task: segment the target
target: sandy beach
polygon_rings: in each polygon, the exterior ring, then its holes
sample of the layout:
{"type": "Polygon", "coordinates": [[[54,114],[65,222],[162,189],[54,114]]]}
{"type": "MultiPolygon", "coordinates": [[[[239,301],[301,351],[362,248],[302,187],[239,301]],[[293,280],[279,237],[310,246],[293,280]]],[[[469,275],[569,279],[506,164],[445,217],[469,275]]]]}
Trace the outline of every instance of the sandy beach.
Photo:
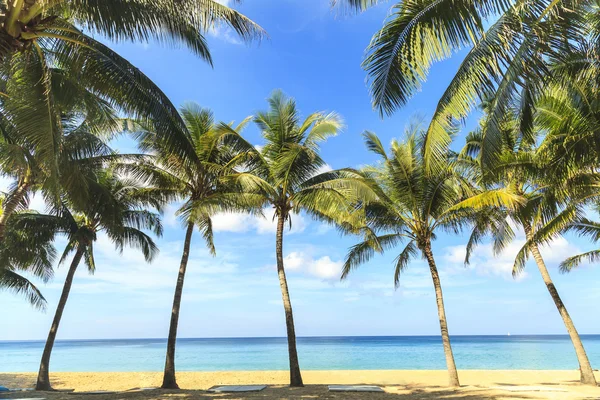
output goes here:
{"type": "MultiPolygon", "coordinates": [[[[333,399],[460,399],[464,400],[487,399],[503,400],[536,399],[587,400],[600,399],[600,389],[578,384],[578,371],[525,371],[521,370],[499,371],[470,370],[460,371],[462,388],[452,389],[446,387],[447,371],[401,370],[370,370],[366,371],[303,371],[305,388],[290,388],[286,386],[288,375],[286,371],[216,372],[179,372],[177,378],[182,391],[138,391],[130,389],[160,386],[162,374],[155,372],[67,372],[50,374],[55,389],[75,389],[74,393],[62,393],[36,392],[1,394],[2,398],[11,399],[41,397],[52,400],[93,398],[97,400],[114,399],[150,400],[169,399],[243,399],[247,398],[274,399],[312,399],[316,398],[333,399]],[[219,384],[265,384],[269,386],[261,392],[250,394],[214,394],[205,391],[211,387],[219,384]],[[385,393],[329,393],[326,384],[371,384],[383,386],[385,393]],[[117,391],[112,394],[83,394],[87,391],[117,391]]],[[[0,384],[13,388],[25,388],[34,386],[36,373],[0,373],[0,384]]]]}

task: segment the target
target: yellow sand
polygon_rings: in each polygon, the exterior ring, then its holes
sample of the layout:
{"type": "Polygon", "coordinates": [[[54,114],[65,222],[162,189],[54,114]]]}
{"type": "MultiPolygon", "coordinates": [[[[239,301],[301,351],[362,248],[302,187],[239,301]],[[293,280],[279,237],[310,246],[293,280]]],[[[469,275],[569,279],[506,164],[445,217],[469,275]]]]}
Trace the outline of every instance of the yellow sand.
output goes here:
{"type": "MultiPolygon", "coordinates": [[[[248,398],[275,399],[312,399],[317,398],[340,399],[458,399],[466,400],[485,399],[507,400],[530,399],[584,400],[600,399],[600,389],[579,384],[577,371],[493,371],[479,370],[459,371],[462,387],[457,389],[447,388],[447,371],[380,370],[376,371],[303,371],[305,388],[287,388],[288,374],[284,371],[222,372],[181,372],[176,375],[182,391],[169,391],[123,392],[127,389],[160,386],[162,374],[154,372],[127,372],[123,373],[101,372],[55,373],[50,375],[54,389],[73,389],[77,392],[101,390],[119,391],[117,394],[94,395],[30,392],[25,395],[21,393],[2,394],[1,398],[44,397],[50,400],[86,398],[97,400],[120,399],[150,400],[169,399],[242,399],[248,398]],[[218,384],[265,384],[270,386],[263,391],[253,394],[212,394],[204,391],[218,384]],[[386,393],[329,393],[326,384],[371,384],[383,386],[386,393]]],[[[33,387],[35,380],[35,373],[0,373],[0,384],[10,387],[33,387]]]]}

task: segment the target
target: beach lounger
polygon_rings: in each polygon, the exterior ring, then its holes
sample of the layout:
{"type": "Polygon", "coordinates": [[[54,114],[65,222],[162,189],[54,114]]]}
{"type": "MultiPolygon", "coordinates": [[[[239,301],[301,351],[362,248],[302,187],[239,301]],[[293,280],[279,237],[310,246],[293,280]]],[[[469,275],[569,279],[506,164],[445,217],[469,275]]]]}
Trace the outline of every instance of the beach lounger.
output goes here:
{"type": "Polygon", "coordinates": [[[266,385],[222,385],[218,386],[215,386],[207,390],[210,392],[218,393],[235,392],[257,392],[262,390],[266,388],[266,385]]]}
{"type": "Polygon", "coordinates": [[[544,391],[553,392],[567,392],[566,389],[544,386],[511,386],[505,385],[507,386],[495,386],[490,388],[490,389],[510,391],[511,392],[535,392],[539,391],[540,392],[544,391]]]}
{"type": "Polygon", "coordinates": [[[136,392],[147,391],[151,391],[161,389],[158,387],[135,387],[137,388],[128,389],[127,392],[136,392]]]}
{"type": "Polygon", "coordinates": [[[97,391],[93,391],[73,392],[69,392],[69,394],[78,395],[96,395],[115,394],[119,392],[115,391],[107,391],[99,390],[97,391]]]}
{"type": "Polygon", "coordinates": [[[372,385],[329,385],[328,387],[330,392],[385,392],[381,387],[372,385]]]}

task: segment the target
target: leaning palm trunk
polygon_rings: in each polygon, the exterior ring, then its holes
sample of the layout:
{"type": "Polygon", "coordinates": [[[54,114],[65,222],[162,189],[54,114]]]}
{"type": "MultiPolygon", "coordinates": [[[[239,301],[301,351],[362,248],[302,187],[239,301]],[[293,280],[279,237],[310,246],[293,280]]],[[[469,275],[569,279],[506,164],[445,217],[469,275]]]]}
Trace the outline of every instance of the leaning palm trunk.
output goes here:
{"type": "Polygon", "coordinates": [[[169,333],[167,345],[167,350],[162,388],[165,389],[179,389],[178,385],[176,381],[175,370],[175,353],[179,315],[183,288],[186,270],[189,257],[189,253],[194,226],[194,224],[190,222],[187,227],[182,257],[175,290],[169,333]]]}
{"type": "Polygon", "coordinates": [[[424,246],[423,251],[428,262],[435,290],[438,313],[439,317],[442,340],[449,377],[449,382],[450,386],[460,386],[458,375],[452,350],[450,340],[446,318],[441,284],[438,272],[432,252],[430,243],[428,243],[424,246]]]}
{"type": "Polygon", "coordinates": [[[78,247],[67,274],[63,289],[47,339],[45,345],[40,365],[36,386],[36,390],[43,390],[48,391],[52,390],[49,378],[49,366],[51,354],[56,337],[58,329],[62,316],[70,291],[75,273],[83,255],[83,250],[78,247]]]}
{"type": "MultiPolygon", "coordinates": [[[[570,316],[550,276],[537,244],[533,243],[530,247],[531,252],[541,274],[544,282],[562,318],[575,350],[579,365],[580,373],[580,379],[581,383],[596,386],[597,384],[591,365],[580,337],[570,316]]],[[[525,226],[525,230],[528,240],[532,240],[533,236],[532,231],[530,227],[525,226]]]]}
{"type": "Polygon", "coordinates": [[[296,345],[296,338],[294,325],[292,308],[288,289],[283,260],[283,235],[285,220],[285,215],[279,215],[278,220],[276,238],[276,247],[277,269],[281,289],[286,321],[290,371],[290,386],[297,387],[303,386],[296,345]]]}
{"type": "Polygon", "coordinates": [[[0,217],[0,243],[4,238],[6,229],[6,225],[10,217],[16,210],[19,204],[22,202],[31,186],[31,180],[26,176],[23,181],[19,183],[15,191],[8,196],[7,200],[4,205],[4,208],[0,217]]]}

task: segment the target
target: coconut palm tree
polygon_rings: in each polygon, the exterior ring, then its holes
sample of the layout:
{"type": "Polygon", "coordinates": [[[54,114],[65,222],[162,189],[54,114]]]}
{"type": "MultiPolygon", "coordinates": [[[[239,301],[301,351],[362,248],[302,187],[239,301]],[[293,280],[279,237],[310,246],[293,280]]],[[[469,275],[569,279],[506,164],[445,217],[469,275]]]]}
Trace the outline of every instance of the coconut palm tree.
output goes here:
{"type": "Polygon", "coordinates": [[[275,246],[277,269],[284,309],[287,333],[291,386],[303,386],[296,345],[296,336],[292,308],[284,265],[283,242],[286,223],[291,226],[293,213],[306,212],[319,219],[332,223],[346,223],[351,217],[350,202],[360,196],[369,196],[359,174],[349,169],[323,172],[326,162],[319,156],[319,143],[338,133],[343,126],[341,118],[335,113],[314,112],[302,120],[293,98],[287,98],[281,91],[275,91],[268,100],[270,106],[269,110],[257,113],[254,120],[266,142],[259,152],[253,153],[250,164],[246,171],[239,172],[231,177],[249,193],[254,193],[261,198],[252,201],[262,207],[272,207],[277,224],[275,246]]]}
{"type": "Polygon", "coordinates": [[[66,109],[61,116],[63,133],[59,136],[57,160],[52,160],[48,166],[48,160],[38,156],[34,147],[21,136],[13,122],[0,113],[0,175],[12,179],[13,183],[3,198],[0,217],[0,287],[24,294],[35,307],[45,308],[45,300],[33,283],[17,272],[27,271],[47,282],[52,276],[53,268],[52,236],[37,229],[30,231],[9,228],[12,218],[19,212],[27,209],[31,195],[36,192],[42,193],[49,203],[56,202],[61,192],[68,192],[81,199],[88,195],[88,183],[85,177],[94,171],[102,168],[105,163],[133,157],[115,154],[104,142],[111,138],[116,127],[115,112],[95,96],[82,95],[76,90],[66,90],[69,86],[69,82],[63,79],[56,93],[65,97],[60,101],[62,109],[66,109]],[[59,176],[52,176],[51,171],[54,166],[60,171],[59,176]]]}
{"type": "Polygon", "coordinates": [[[234,168],[239,166],[246,158],[244,152],[253,149],[237,132],[243,128],[249,120],[244,121],[235,128],[223,123],[216,124],[211,111],[190,102],[181,108],[181,115],[186,124],[186,130],[179,135],[187,139],[181,144],[186,146],[174,153],[166,142],[152,130],[139,126],[136,135],[140,142],[140,147],[143,151],[152,155],[150,162],[141,164],[123,165],[121,170],[150,185],[152,193],[166,201],[178,200],[183,202],[177,213],[186,228],[182,257],[176,283],[167,344],[167,349],[162,388],[169,389],[177,389],[175,370],[175,356],[177,333],[184,282],[194,228],[199,229],[211,254],[215,256],[216,252],[213,240],[212,218],[217,212],[247,211],[249,207],[247,202],[249,195],[242,193],[233,185],[224,182],[224,177],[235,172],[234,168]]]}
{"type": "Polygon", "coordinates": [[[52,214],[19,214],[19,227],[28,231],[37,230],[66,235],[68,242],[59,262],[64,263],[72,252],[74,253],[43,352],[35,390],[52,390],[49,378],[49,368],[51,353],[77,268],[83,259],[90,273],[95,272],[94,245],[98,234],[102,232],[114,243],[117,250],[122,251],[125,246],[139,248],[148,262],[159,252],[153,241],[142,229],[149,229],[159,236],[163,231],[157,215],[145,209],[149,206],[159,206],[158,202],[149,201],[144,189],[134,182],[116,178],[112,173],[106,171],[97,174],[97,181],[88,181],[88,191],[93,195],[85,198],[85,203],[75,197],[71,199],[67,198],[61,207],[57,207],[52,214]]]}
{"type": "MultiPolygon", "coordinates": [[[[28,135],[29,129],[28,124],[33,114],[44,114],[44,106],[33,101],[26,107],[20,107],[21,91],[36,92],[44,89],[38,84],[24,85],[18,73],[5,76],[5,80],[0,80],[1,90],[7,96],[0,96],[0,173],[16,182],[6,195],[0,222],[0,242],[7,219],[19,208],[26,208],[30,194],[36,189],[45,188],[46,195],[58,195],[59,179],[59,166],[71,159],[81,159],[87,148],[95,148],[103,141],[109,140],[120,128],[116,110],[102,98],[93,93],[73,76],[61,69],[54,69],[49,72],[51,93],[53,100],[53,110],[59,123],[52,130],[52,143],[37,142],[35,137],[28,135]],[[75,144],[80,148],[72,148],[75,144]]],[[[68,173],[79,172],[80,168],[68,169],[68,173]]],[[[64,165],[69,168],[73,166],[64,165]]]]}
{"type": "Polygon", "coordinates": [[[58,68],[105,102],[130,117],[152,121],[156,132],[168,138],[172,147],[178,148],[178,140],[186,140],[173,136],[185,126],[175,107],[161,90],[147,77],[121,56],[86,33],[96,33],[115,41],[156,41],[185,45],[197,55],[211,63],[210,54],[203,34],[214,26],[222,23],[230,27],[245,40],[261,37],[264,33],[261,28],[242,15],[214,0],[193,1],[165,0],[148,1],[144,0],[0,0],[0,82],[3,86],[0,113],[4,114],[18,126],[18,132],[34,146],[38,155],[52,161],[58,148],[57,138],[62,133],[60,113],[56,106],[57,100],[54,90],[58,87],[53,82],[53,72],[58,68]]]}
{"type": "Polygon", "coordinates": [[[73,109],[62,115],[61,122],[62,134],[56,138],[58,149],[54,155],[56,159],[49,160],[20,135],[12,121],[0,117],[0,174],[13,180],[13,184],[7,192],[0,217],[0,243],[3,239],[6,225],[13,213],[28,207],[30,196],[37,191],[41,191],[50,202],[56,200],[61,190],[86,195],[86,183],[82,176],[91,169],[102,167],[102,163],[125,157],[116,154],[105,142],[114,136],[117,126],[112,110],[103,110],[111,115],[98,117],[92,113],[83,114],[73,109]],[[58,175],[52,174],[54,169],[58,175]]]}
{"type": "Polygon", "coordinates": [[[478,210],[501,204],[511,207],[519,201],[518,197],[505,190],[492,190],[480,193],[468,176],[462,174],[460,166],[452,159],[452,152],[446,151],[446,168],[430,174],[426,168],[426,141],[423,133],[414,125],[409,129],[403,142],[392,141],[390,154],[386,151],[378,137],[369,131],[364,134],[367,148],[382,159],[376,166],[363,168],[363,173],[376,197],[376,201],[364,201],[360,206],[364,208],[365,216],[362,227],[358,227],[364,237],[363,241],[351,247],[344,263],[342,279],[346,278],[351,271],[372,258],[376,252],[382,253],[393,248],[403,242],[407,243],[395,261],[394,283],[398,285],[402,273],[413,258],[420,254],[427,261],[434,286],[442,340],[451,386],[459,386],[459,379],[452,350],[444,303],[440,276],[433,253],[432,242],[440,231],[457,234],[467,225],[474,222],[478,210]]]}
{"type": "Polygon", "coordinates": [[[46,283],[53,277],[53,267],[56,253],[53,245],[54,233],[45,230],[37,229],[31,230],[19,229],[18,224],[19,214],[15,214],[10,220],[3,240],[0,244],[0,290],[8,290],[25,297],[33,307],[43,310],[46,310],[46,300],[36,285],[21,273],[26,272],[46,283]]]}
{"type": "MultiPolygon", "coordinates": [[[[395,3],[382,28],[372,38],[363,65],[367,72],[374,106],[383,114],[390,114],[407,103],[423,84],[433,63],[446,59],[462,49],[468,49],[466,56],[439,101],[427,130],[427,151],[441,154],[452,138],[448,134],[455,120],[465,118],[476,105],[494,93],[484,133],[483,162],[491,162],[502,149],[500,126],[503,115],[513,102],[521,97],[523,89],[527,90],[523,104],[525,113],[533,114],[536,99],[546,84],[556,78],[548,63],[560,59],[590,38],[598,43],[597,4],[592,1],[557,1],[535,0],[519,1],[423,0],[409,0],[395,3]]],[[[360,11],[383,1],[371,0],[333,0],[355,10],[360,11]]]]}
{"type": "Polygon", "coordinates": [[[262,34],[260,27],[238,12],[215,0],[191,1],[158,0],[151,2],[140,0],[129,1],[119,0],[19,0],[13,1],[1,0],[0,7],[2,14],[2,22],[0,30],[0,57],[4,58],[18,51],[26,50],[43,45],[44,40],[52,39],[81,45],[82,38],[86,37],[76,26],[82,27],[89,31],[117,41],[147,42],[151,40],[170,44],[174,42],[183,44],[199,56],[210,62],[210,55],[204,35],[208,30],[219,24],[226,24],[246,40],[262,34]]]}
{"type": "MultiPolygon", "coordinates": [[[[523,204],[511,209],[500,207],[496,214],[503,220],[507,219],[525,232],[526,242],[516,256],[513,272],[515,277],[524,269],[529,256],[533,257],[548,291],[558,310],[574,346],[580,368],[580,381],[585,384],[596,385],[595,377],[584,347],[571,317],[554,284],[540,251],[540,246],[559,235],[569,228],[574,221],[580,221],[586,199],[598,198],[597,186],[600,181],[600,175],[593,171],[581,170],[573,170],[569,173],[554,174],[554,167],[546,160],[553,159],[535,146],[538,140],[537,135],[524,135],[520,127],[517,109],[506,115],[500,125],[502,136],[502,148],[495,162],[484,167],[481,151],[484,138],[480,131],[468,136],[468,143],[463,152],[474,158],[481,171],[481,184],[487,188],[508,187],[524,199],[523,204]]],[[[495,253],[499,253],[513,240],[515,235],[509,223],[503,223],[501,230],[496,224],[489,224],[490,220],[481,219],[475,226],[467,247],[467,262],[474,247],[488,234],[493,237],[495,253]]]]}
{"type": "MultiPolygon", "coordinates": [[[[554,63],[552,67],[561,78],[546,88],[536,103],[535,125],[546,134],[539,147],[538,151],[550,175],[562,179],[584,175],[588,178],[598,172],[597,166],[600,160],[600,142],[596,139],[600,133],[600,99],[598,95],[600,87],[597,77],[600,72],[597,59],[594,55],[596,50],[588,44],[570,52],[567,58],[554,63]]],[[[568,232],[574,232],[583,236],[589,236],[593,241],[598,241],[599,223],[582,216],[574,219],[564,219],[564,213],[560,213],[548,224],[554,228],[544,233],[550,237],[568,232]]],[[[597,189],[597,179],[583,183],[593,188],[582,193],[581,190],[571,195],[573,201],[585,204],[590,204],[597,210],[600,193],[597,189]]],[[[568,272],[585,261],[596,262],[600,253],[596,249],[568,258],[560,264],[560,272],[568,272]]],[[[542,239],[538,233],[536,240],[542,239]]]]}

